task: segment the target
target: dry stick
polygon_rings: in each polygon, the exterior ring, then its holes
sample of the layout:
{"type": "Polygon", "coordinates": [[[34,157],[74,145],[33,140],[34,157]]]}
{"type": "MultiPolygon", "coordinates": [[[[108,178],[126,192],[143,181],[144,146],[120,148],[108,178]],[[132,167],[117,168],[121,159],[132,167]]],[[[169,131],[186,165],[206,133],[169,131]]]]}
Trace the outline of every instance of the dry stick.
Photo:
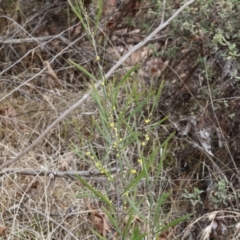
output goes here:
{"type": "MultiPolygon", "coordinates": [[[[162,24],[161,24],[149,35],[142,41],[130,49],[125,55],[121,57],[118,61],[108,72],[105,76],[106,79],[110,77],[118,67],[122,65],[126,60],[131,55],[136,51],[142,47],[163,29],[170,24],[170,22],[178,16],[184,9],[195,1],[196,0],[190,0],[187,2],[180,8],[166,21],[162,24]]],[[[0,166],[0,170],[8,166],[17,161],[23,156],[30,150],[39,143],[50,130],[61,121],[71,112],[79,106],[89,97],[92,92],[92,89],[82,97],[79,101],[74,104],[69,108],[42,132],[38,138],[31,144],[16,156],[15,158],[4,163],[0,166]]],[[[94,88],[98,88],[101,84],[101,80],[94,84],[94,88]]]]}
{"type": "Polygon", "coordinates": [[[41,42],[49,40],[53,40],[51,39],[58,37],[58,35],[49,35],[51,36],[35,37],[37,38],[33,37],[29,38],[15,39],[5,39],[2,37],[0,37],[0,43],[3,44],[7,45],[8,44],[13,44],[26,43],[37,42],[41,42]]]}
{"type": "MultiPolygon", "coordinates": [[[[86,171],[58,171],[44,170],[40,170],[36,169],[36,170],[31,169],[11,168],[7,168],[0,172],[0,176],[4,175],[5,174],[18,174],[23,175],[42,176],[48,176],[53,173],[54,177],[66,177],[64,178],[70,177],[74,177],[78,176],[85,177],[91,177],[106,176],[106,174],[97,169],[94,169],[86,171]]],[[[112,169],[107,169],[107,171],[110,175],[111,174],[118,172],[120,170],[117,168],[110,168],[112,169]]]]}

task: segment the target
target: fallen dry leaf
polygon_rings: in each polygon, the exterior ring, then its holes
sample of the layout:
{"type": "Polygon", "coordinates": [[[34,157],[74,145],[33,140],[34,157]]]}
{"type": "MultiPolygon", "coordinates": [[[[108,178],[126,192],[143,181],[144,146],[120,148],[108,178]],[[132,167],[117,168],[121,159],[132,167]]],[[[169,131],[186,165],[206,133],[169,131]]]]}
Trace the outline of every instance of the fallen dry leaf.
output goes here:
{"type": "Polygon", "coordinates": [[[235,226],[235,227],[238,231],[240,228],[240,222],[238,222],[235,226]]]}
{"type": "Polygon", "coordinates": [[[9,104],[7,107],[6,112],[6,116],[9,117],[16,117],[17,115],[17,113],[15,109],[12,105],[9,104]]]}
{"type": "Polygon", "coordinates": [[[6,231],[8,228],[6,226],[2,225],[0,225],[0,237],[2,237],[6,235],[6,231]]]}
{"type": "MultiPolygon", "coordinates": [[[[136,215],[134,216],[133,217],[131,221],[131,224],[141,223],[142,222],[140,218],[136,215]]],[[[124,224],[127,224],[129,220],[129,216],[130,217],[128,214],[126,217],[125,215],[124,224]]]]}
{"type": "Polygon", "coordinates": [[[72,169],[77,170],[76,163],[76,159],[73,153],[71,152],[69,152],[67,153],[62,156],[61,157],[58,169],[61,171],[67,171],[72,170],[74,170],[72,169]]]}
{"type": "Polygon", "coordinates": [[[62,84],[60,80],[55,73],[50,64],[49,61],[44,61],[44,63],[47,67],[48,71],[47,73],[61,86],[62,86],[62,84]]]}
{"type": "Polygon", "coordinates": [[[227,232],[227,228],[226,223],[224,218],[220,218],[218,219],[219,216],[224,217],[223,213],[219,212],[220,211],[216,211],[211,213],[208,215],[209,220],[211,221],[209,225],[204,229],[201,238],[201,240],[207,240],[209,239],[211,235],[218,236],[226,236],[227,232]]]}
{"type": "Polygon", "coordinates": [[[90,216],[90,222],[97,230],[103,237],[106,237],[107,232],[110,230],[110,227],[108,223],[107,218],[105,214],[99,210],[89,205],[88,206],[89,211],[90,209],[90,213],[89,218],[90,216]]]}

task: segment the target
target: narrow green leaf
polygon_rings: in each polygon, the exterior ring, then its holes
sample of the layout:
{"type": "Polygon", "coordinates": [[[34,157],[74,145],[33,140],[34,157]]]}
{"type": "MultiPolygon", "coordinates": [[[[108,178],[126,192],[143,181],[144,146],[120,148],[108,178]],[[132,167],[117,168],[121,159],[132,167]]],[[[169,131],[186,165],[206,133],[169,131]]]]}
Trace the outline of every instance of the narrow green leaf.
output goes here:
{"type": "Polygon", "coordinates": [[[83,72],[83,73],[89,77],[90,77],[90,79],[96,82],[97,82],[97,79],[91,74],[83,67],[76,63],[70,59],[68,61],[78,69],[83,72]]]}
{"type": "Polygon", "coordinates": [[[158,89],[157,94],[158,95],[154,96],[154,100],[153,105],[151,111],[152,114],[153,112],[154,111],[156,106],[158,105],[161,94],[164,86],[164,81],[161,81],[161,83],[158,89]]]}
{"type": "MultiPolygon", "coordinates": [[[[136,205],[134,201],[131,200],[133,199],[131,199],[127,196],[125,197],[129,200],[128,201],[130,204],[135,213],[145,222],[147,222],[146,218],[145,218],[139,210],[139,209],[136,205]]],[[[144,197],[139,203],[138,201],[138,205],[142,205],[140,204],[144,201],[144,197]]]]}
{"type": "Polygon", "coordinates": [[[146,164],[146,167],[137,175],[135,179],[131,181],[125,189],[123,193],[125,193],[130,190],[130,189],[138,184],[144,177],[148,177],[148,172],[147,172],[150,167],[152,164],[152,163],[155,159],[154,158],[150,159],[146,164]]]}
{"type": "Polygon", "coordinates": [[[143,234],[136,236],[135,235],[130,239],[133,240],[140,240],[145,239],[145,237],[149,234],[143,234]]]}
{"type": "Polygon", "coordinates": [[[79,176],[77,176],[78,180],[86,187],[96,195],[104,202],[109,206],[112,208],[113,208],[112,204],[109,200],[108,198],[103,195],[89,184],[89,183],[79,176]]]}
{"type": "Polygon", "coordinates": [[[139,240],[144,239],[144,237],[148,235],[147,233],[143,234],[141,234],[139,230],[139,226],[135,226],[133,232],[131,239],[132,240],[139,240]]]}
{"type": "Polygon", "coordinates": [[[183,222],[193,215],[194,214],[188,214],[182,217],[180,217],[174,220],[170,223],[165,226],[159,230],[154,233],[156,234],[160,232],[163,232],[172,227],[178,224],[183,222]]]}
{"type": "Polygon", "coordinates": [[[142,170],[133,181],[131,181],[125,189],[123,193],[123,194],[127,192],[128,190],[129,192],[129,189],[138,184],[141,180],[143,178],[146,176],[145,170],[142,170]]]}
{"type": "Polygon", "coordinates": [[[143,101],[139,103],[137,107],[133,110],[129,116],[128,115],[126,119],[131,119],[132,117],[132,116],[136,115],[136,113],[140,112],[149,100],[150,98],[149,94],[143,101]]]}
{"type": "Polygon", "coordinates": [[[98,27],[102,13],[103,5],[103,0],[99,0],[98,3],[99,3],[98,6],[98,10],[96,19],[96,23],[95,24],[96,28],[95,32],[97,32],[98,28],[98,27]]]}
{"type": "Polygon", "coordinates": [[[154,225],[156,225],[160,215],[160,212],[161,208],[166,201],[167,199],[171,194],[169,193],[164,193],[164,195],[163,193],[157,201],[156,205],[156,209],[154,213],[154,225]]]}
{"type": "Polygon", "coordinates": [[[90,228],[91,231],[101,240],[108,240],[106,238],[101,235],[96,231],[94,229],[90,228]]]}

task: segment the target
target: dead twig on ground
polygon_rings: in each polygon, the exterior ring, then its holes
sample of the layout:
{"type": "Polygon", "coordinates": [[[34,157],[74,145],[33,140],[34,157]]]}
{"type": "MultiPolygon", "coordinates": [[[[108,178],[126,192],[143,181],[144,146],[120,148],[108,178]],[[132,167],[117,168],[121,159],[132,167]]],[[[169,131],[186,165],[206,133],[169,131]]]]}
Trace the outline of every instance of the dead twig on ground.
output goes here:
{"type": "MultiPolygon", "coordinates": [[[[48,176],[52,174],[55,177],[74,178],[77,176],[84,177],[95,177],[102,176],[106,175],[106,174],[97,169],[91,169],[87,171],[61,171],[41,170],[27,169],[13,168],[7,168],[0,172],[0,176],[4,175],[5,174],[18,174],[23,175],[42,176],[48,176]]],[[[106,171],[110,174],[116,173],[120,170],[117,168],[112,168],[106,171]]]]}

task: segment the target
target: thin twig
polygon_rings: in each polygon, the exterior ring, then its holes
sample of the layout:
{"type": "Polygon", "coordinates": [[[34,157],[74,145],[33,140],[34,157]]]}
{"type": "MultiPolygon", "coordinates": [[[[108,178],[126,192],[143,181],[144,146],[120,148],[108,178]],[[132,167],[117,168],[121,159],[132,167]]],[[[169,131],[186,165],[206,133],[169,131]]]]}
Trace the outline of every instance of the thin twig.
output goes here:
{"type": "MultiPolygon", "coordinates": [[[[93,177],[102,176],[106,175],[97,169],[93,169],[86,171],[61,171],[41,170],[27,169],[13,168],[9,168],[5,169],[0,172],[0,176],[4,175],[5,174],[19,174],[23,175],[42,176],[48,176],[53,173],[54,177],[66,177],[64,178],[70,177],[72,177],[70,178],[78,176],[85,177],[93,177]]],[[[115,168],[112,168],[107,170],[107,172],[111,174],[115,173],[119,171],[119,169],[115,168]]]]}
{"type": "Polygon", "coordinates": [[[48,40],[52,40],[59,37],[58,35],[52,35],[54,36],[49,35],[51,36],[35,37],[37,38],[33,37],[28,38],[12,39],[5,39],[2,37],[0,37],[0,43],[3,44],[14,44],[25,43],[36,42],[40,43],[38,42],[43,42],[48,40]]]}
{"type": "MultiPolygon", "coordinates": [[[[163,29],[170,24],[170,22],[174,20],[184,9],[195,1],[196,0],[189,0],[180,8],[167,20],[162,24],[161,24],[149,35],[142,41],[136,45],[131,48],[128,53],[127,53],[119,59],[115,65],[109,70],[105,76],[107,80],[114,72],[117,69],[136,51],[142,47],[148,42],[163,29]]],[[[22,151],[14,158],[4,163],[0,166],[0,170],[8,166],[17,161],[40,142],[46,135],[51,129],[64,119],[67,115],[78,107],[91,95],[92,91],[92,89],[91,89],[78,101],[70,107],[44,130],[35,141],[22,151]]],[[[96,89],[100,87],[101,85],[102,80],[101,80],[96,83],[95,82],[94,88],[96,89]]]]}
{"type": "MultiPolygon", "coordinates": [[[[72,43],[75,43],[80,40],[83,36],[82,36],[79,38],[78,38],[72,42],[60,34],[64,33],[63,32],[57,35],[52,35],[40,37],[34,37],[15,39],[5,39],[2,37],[0,37],[0,44],[4,44],[6,45],[11,44],[15,44],[26,43],[35,42],[39,44],[45,44],[51,42],[52,40],[59,39],[64,43],[69,46],[71,46],[82,53],[84,55],[92,55],[93,58],[94,56],[92,52],[78,46],[76,46],[72,43]]],[[[39,47],[38,45],[37,49],[39,47]]]]}

